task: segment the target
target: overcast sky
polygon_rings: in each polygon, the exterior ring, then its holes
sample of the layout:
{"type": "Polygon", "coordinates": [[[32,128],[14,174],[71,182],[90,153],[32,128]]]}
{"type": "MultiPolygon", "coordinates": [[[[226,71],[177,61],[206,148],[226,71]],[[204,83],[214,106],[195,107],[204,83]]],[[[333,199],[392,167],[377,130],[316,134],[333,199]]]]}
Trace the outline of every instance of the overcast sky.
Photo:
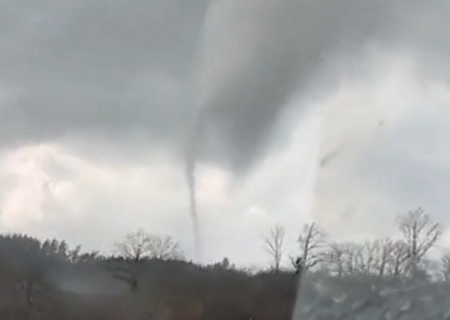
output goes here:
{"type": "Polygon", "coordinates": [[[184,173],[186,144],[199,118],[206,124],[198,141],[198,195],[203,261],[216,261],[226,256],[240,264],[261,265],[268,262],[261,239],[275,223],[287,227],[290,254],[294,254],[296,233],[304,222],[315,220],[336,237],[359,238],[392,234],[395,215],[422,206],[437,220],[450,225],[448,194],[450,187],[450,65],[445,59],[450,53],[450,4],[439,0],[362,1],[350,0],[96,0],[0,0],[0,222],[2,231],[25,232],[36,236],[64,238],[87,249],[110,250],[114,242],[140,226],[154,233],[169,234],[179,239],[187,254],[193,256],[193,238],[184,173]]]}

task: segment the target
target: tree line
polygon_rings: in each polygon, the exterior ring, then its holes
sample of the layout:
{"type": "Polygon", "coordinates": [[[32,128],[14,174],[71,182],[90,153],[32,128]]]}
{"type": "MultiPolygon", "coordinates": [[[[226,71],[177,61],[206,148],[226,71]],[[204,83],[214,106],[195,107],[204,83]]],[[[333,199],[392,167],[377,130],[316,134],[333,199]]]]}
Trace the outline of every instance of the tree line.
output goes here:
{"type": "Polygon", "coordinates": [[[298,237],[298,251],[294,257],[286,257],[285,229],[275,225],[262,244],[271,258],[270,269],[253,272],[238,268],[228,259],[209,265],[197,265],[187,260],[179,242],[172,236],[151,234],[142,229],[130,233],[114,245],[113,253],[107,255],[96,252],[83,252],[81,246],[71,247],[64,241],[52,240],[41,241],[30,236],[13,234],[0,236],[0,318],[25,320],[62,319],[124,320],[128,319],[205,320],[209,319],[220,320],[287,320],[291,318],[297,295],[299,277],[292,268],[282,268],[283,259],[290,258],[296,268],[297,257],[301,257],[302,272],[311,276],[346,281],[357,275],[357,279],[369,279],[380,282],[389,279],[403,281],[420,280],[430,283],[437,280],[444,282],[450,279],[450,255],[444,255],[439,261],[429,256],[429,252],[442,236],[443,229],[423,209],[419,208],[397,218],[400,236],[395,239],[381,239],[360,243],[335,241],[315,223],[305,225],[298,237]]]}
{"type": "MultiPolygon", "coordinates": [[[[441,224],[432,220],[430,216],[424,209],[420,207],[396,218],[400,236],[395,238],[384,238],[361,242],[341,241],[335,241],[322,231],[319,225],[315,223],[311,223],[304,226],[297,239],[300,256],[305,269],[320,272],[324,272],[339,277],[352,274],[374,275],[380,277],[427,279],[450,279],[450,252],[446,252],[439,260],[429,256],[430,251],[440,240],[444,229],[441,224]]],[[[285,257],[285,229],[278,224],[270,230],[270,234],[264,239],[265,248],[271,259],[271,269],[278,273],[281,269],[282,262],[285,257]]],[[[290,257],[292,263],[294,258],[290,257]]]]}
{"type": "Polygon", "coordinates": [[[178,241],[170,236],[150,234],[141,229],[130,233],[123,239],[115,244],[113,253],[107,255],[96,252],[83,252],[81,246],[71,247],[64,241],[52,240],[43,241],[26,235],[10,234],[0,236],[0,318],[5,320],[82,319],[100,320],[151,319],[181,320],[214,319],[270,319],[288,319],[295,296],[295,281],[290,274],[273,275],[264,273],[254,274],[238,269],[226,258],[219,262],[208,265],[198,265],[186,260],[178,241]],[[260,304],[267,300],[276,301],[275,305],[267,304],[263,308],[260,304]]]}

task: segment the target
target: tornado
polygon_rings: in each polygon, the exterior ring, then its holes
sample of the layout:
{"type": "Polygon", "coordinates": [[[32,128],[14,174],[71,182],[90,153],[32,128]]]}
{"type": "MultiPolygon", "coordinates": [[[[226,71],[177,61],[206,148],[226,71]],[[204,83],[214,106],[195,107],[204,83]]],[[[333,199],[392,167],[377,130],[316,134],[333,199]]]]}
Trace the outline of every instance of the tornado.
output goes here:
{"type": "Polygon", "coordinates": [[[200,261],[202,252],[201,247],[201,239],[200,220],[198,212],[196,184],[196,165],[198,150],[201,140],[201,135],[203,131],[204,125],[201,117],[197,119],[196,124],[193,128],[188,138],[188,142],[186,155],[185,176],[188,189],[189,199],[189,213],[192,220],[194,237],[194,247],[196,259],[200,261]]]}
{"type": "Polygon", "coordinates": [[[194,238],[195,254],[197,259],[200,259],[201,255],[201,246],[200,227],[198,214],[197,209],[196,189],[195,176],[195,160],[192,158],[187,160],[186,167],[186,181],[188,186],[189,198],[189,209],[190,215],[192,219],[193,225],[194,238]]]}
{"type": "MultiPolygon", "coordinates": [[[[313,85],[315,76],[324,65],[323,61],[334,48],[339,45],[342,37],[347,34],[358,39],[362,33],[372,31],[371,26],[377,23],[377,18],[365,17],[359,20],[363,26],[358,26],[356,34],[348,33],[349,29],[353,30],[349,24],[353,17],[348,12],[349,6],[356,0],[275,0],[218,0],[210,2],[204,22],[202,39],[198,50],[192,78],[195,104],[198,108],[197,116],[189,134],[185,170],[186,180],[189,190],[189,209],[194,229],[196,250],[199,255],[201,242],[200,237],[200,226],[196,190],[195,168],[201,152],[201,157],[215,163],[226,164],[228,169],[237,175],[245,175],[259,159],[262,159],[269,146],[273,129],[280,124],[294,94],[305,91],[313,85]],[[208,134],[208,139],[212,140],[209,129],[214,131],[214,141],[209,146],[205,146],[202,137],[208,134]]],[[[376,8],[370,8],[380,14],[376,8]]]]}
{"type": "MultiPolygon", "coordinates": [[[[443,57],[449,47],[449,37],[442,37],[440,44],[433,40],[439,29],[433,21],[448,22],[448,4],[442,1],[432,0],[429,5],[417,0],[388,1],[384,0],[217,0],[210,2],[203,27],[203,35],[193,73],[194,90],[200,111],[193,127],[186,166],[186,177],[190,192],[190,213],[194,221],[197,249],[200,243],[198,214],[196,200],[195,165],[198,160],[201,146],[201,158],[218,165],[226,164],[230,172],[243,177],[265,157],[265,153],[273,150],[271,143],[275,129],[286,124],[284,116],[293,114],[289,108],[296,108],[296,115],[312,105],[304,103],[291,103],[293,99],[305,101],[317,95],[324,98],[317,105],[323,104],[342,87],[342,78],[357,79],[366,77],[367,57],[380,48],[389,55],[394,52],[410,55],[427,71],[437,75],[450,69],[429,67],[430,58],[437,56],[443,57]],[[209,145],[205,145],[204,136],[208,137],[209,145]],[[209,134],[212,129],[215,136],[209,134]]],[[[344,108],[331,117],[318,110],[324,120],[320,165],[316,187],[321,203],[329,203],[333,194],[341,188],[339,183],[333,184],[327,173],[336,171],[340,163],[348,164],[346,156],[358,146],[359,155],[369,137],[354,134],[353,128],[367,127],[366,118],[372,119],[371,110],[364,104],[344,108]],[[338,124],[348,127],[339,141],[330,134],[338,124]],[[351,107],[358,107],[358,113],[352,115],[351,107]]],[[[369,122],[370,132],[381,131],[379,124],[385,122],[384,113],[373,125],[369,122]]],[[[449,78],[450,72],[444,75],[449,78]]]]}

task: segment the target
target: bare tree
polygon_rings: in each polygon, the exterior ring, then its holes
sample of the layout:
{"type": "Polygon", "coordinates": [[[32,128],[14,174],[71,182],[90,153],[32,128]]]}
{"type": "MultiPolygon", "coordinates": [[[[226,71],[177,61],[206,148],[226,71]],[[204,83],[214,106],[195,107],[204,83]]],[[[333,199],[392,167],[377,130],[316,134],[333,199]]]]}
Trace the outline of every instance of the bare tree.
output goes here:
{"type": "Polygon", "coordinates": [[[300,246],[301,254],[302,259],[304,268],[307,269],[311,268],[323,261],[322,256],[325,243],[326,237],[325,235],[315,223],[305,224],[302,231],[297,240],[300,246]]]}
{"type": "Polygon", "coordinates": [[[114,263],[109,265],[109,269],[113,272],[112,276],[129,284],[132,290],[136,289],[138,284],[138,280],[143,269],[142,262],[149,258],[155,258],[164,260],[175,259],[180,259],[184,256],[176,240],[169,236],[161,236],[149,234],[142,229],[138,229],[137,231],[127,234],[124,240],[115,244],[115,250],[119,257],[114,263]]]}
{"type": "Polygon", "coordinates": [[[401,240],[396,240],[391,242],[391,248],[387,259],[387,263],[385,272],[389,275],[394,277],[398,277],[405,273],[407,268],[407,262],[409,257],[408,250],[409,250],[408,245],[405,241],[401,240]]]}
{"type": "Polygon", "coordinates": [[[347,273],[353,273],[355,272],[365,274],[369,274],[373,273],[375,262],[376,264],[376,256],[375,247],[372,242],[367,241],[360,244],[358,243],[352,243],[347,246],[348,247],[346,256],[347,256],[346,260],[349,260],[348,264],[347,273]]]}
{"type": "Polygon", "coordinates": [[[439,239],[442,234],[441,224],[432,222],[431,217],[420,207],[417,209],[409,212],[405,215],[398,217],[400,229],[408,248],[408,271],[412,277],[416,277],[419,265],[421,261],[427,253],[439,239]]]}
{"type": "Polygon", "coordinates": [[[394,249],[394,243],[391,239],[385,238],[386,239],[381,239],[373,241],[373,245],[376,256],[376,260],[375,271],[378,276],[382,277],[386,274],[390,258],[394,249]]]}
{"type": "Polygon", "coordinates": [[[275,272],[279,272],[284,252],[285,230],[284,226],[277,225],[270,230],[270,235],[264,239],[265,249],[269,254],[272,260],[271,267],[275,272]]]}
{"type": "MultiPolygon", "coordinates": [[[[365,274],[376,275],[381,277],[385,275],[388,271],[390,264],[392,265],[392,254],[395,248],[394,242],[390,239],[379,239],[371,241],[367,241],[362,243],[352,243],[340,244],[343,258],[345,273],[353,273],[355,272],[365,274]]],[[[399,255],[398,259],[400,260],[403,257],[399,255]]]]}
{"type": "Polygon", "coordinates": [[[173,259],[178,260],[184,259],[184,254],[180,247],[179,242],[170,236],[149,235],[147,239],[147,245],[146,247],[149,257],[164,260],[169,260],[173,259]]]}
{"type": "Polygon", "coordinates": [[[138,229],[137,231],[130,233],[125,236],[125,239],[115,244],[115,251],[119,256],[129,260],[138,261],[147,257],[148,251],[149,235],[142,229],[138,229]]]}
{"type": "Polygon", "coordinates": [[[117,253],[122,257],[126,259],[137,261],[148,258],[155,258],[164,260],[173,259],[179,259],[183,258],[183,253],[178,242],[170,236],[151,235],[142,229],[138,229],[137,231],[128,234],[123,241],[116,243],[115,248],[117,253]]]}
{"type": "Polygon", "coordinates": [[[338,242],[333,242],[328,245],[323,257],[324,261],[326,262],[327,268],[330,273],[335,275],[339,277],[343,276],[346,268],[348,269],[348,263],[345,262],[345,255],[348,248],[346,245],[338,242]]]}
{"type": "Polygon", "coordinates": [[[327,245],[327,249],[322,255],[328,271],[337,276],[341,276],[349,274],[358,273],[374,275],[381,277],[389,275],[398,277],[404,274],[407,269],[408,251],[408,247],[404,241],[398,239],[397,241],[385,238],[361,243],[343,242],[332,242],[327,245]]]}
{"type": "Polygon", "coordinates": [[[127,234],[123,240],[114,244],[114,250],[118,256],[118,259],[115,259],[108,264],[107,267],[112,274],[112,277],[125,282],[129,285],[132,291],[136,290],[138,286],[138,282],[141,272],[141,264],[147,256],[148,234],[143,229],[139,229],[134,232],[127,234]]]}

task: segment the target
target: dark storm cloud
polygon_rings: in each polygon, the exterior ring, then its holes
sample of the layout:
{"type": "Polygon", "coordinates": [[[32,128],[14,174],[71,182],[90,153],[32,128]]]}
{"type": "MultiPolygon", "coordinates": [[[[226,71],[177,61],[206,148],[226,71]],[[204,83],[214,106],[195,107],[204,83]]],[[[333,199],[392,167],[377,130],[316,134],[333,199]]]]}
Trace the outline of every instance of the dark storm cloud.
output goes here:
{"type": "Polygon", "coordinates": [[[323,87],[328,90],[339,84],[336,76],[348,69],[337,64],[352,60],[360,45],[373,40],[388,48],[408,48],[421,55],[426,62],[431,55],[438,57],[448,51],[449,38],[441,28],[448,17],[448,5],[437,0],[424,4],[414,0],[393,1],[320,0],[247,0],[215,1],[212,7],[207,0],[158,0],[58,1],[2,0],[0,14],[0,84],[11,97],[0,106],[0,143],[4,145],[34,141],[64,139],[71,141],[98,135],[111,138],[124,137],[121,145],[129,144],[129,140],[165,144],[178,151],[199,106],[208,110],[207,119],[217,134],[207,148],[207,158],[214,151],[220,157],[228,157],[235,169],[244,169],[253,163],[266,148],[269,138],[285,109],[286,104],[298,88],[303,93],[323,87]]]}
{"type": "Polygon", "coordinates": [[[82,1],[68,1],[40,2],[40,7],[32,1],[0,2],[2,17],[0,27],[2,46],[0,50],[0,65],[2,70],[0,84],[6,88],[4,94],[9,93],[15,97],[6,101],[0,108],[1,142],[54,139],[62,135],[88,131],[103,135],[113,132],[126,132],[132,130],[141,130],[157,139],[177,139],[185,125],[182,120],[187,120],[192,111],[184,87],[189,76],[191,63],[197,47],[206,7],[206,0],[184,1],[173,0],[163,1],[82,1]]]}
{"type": "Polygon", "coordinates": [[[386,51],[403,51],[416,54],[416,58],[425,64],[425,71],[430,72],[430,54],[437,57],[448,51],[450,36],[433,37],[437,31],[445,27],[449,15],[447,4],[435,1],[427,7],[417,1],[329,1],[261,0],[237,1],[218,1],[215,10],[215,23],[211,22],[210,27],[216,29],[204,46],[204,54],[199,72],[203,87],[201,104],[204,111],[204,121],[220,132],[223,141],[231,152],[234,169],[244,169],[253,163],[264,150],[269,139],[295,92],[304,98],[313,93],[326,90],[330,94],[339,84],[339,76],[356,72],[355,76],[365,76],[360,53],[365,45],[375,43],[386,51]]]}

